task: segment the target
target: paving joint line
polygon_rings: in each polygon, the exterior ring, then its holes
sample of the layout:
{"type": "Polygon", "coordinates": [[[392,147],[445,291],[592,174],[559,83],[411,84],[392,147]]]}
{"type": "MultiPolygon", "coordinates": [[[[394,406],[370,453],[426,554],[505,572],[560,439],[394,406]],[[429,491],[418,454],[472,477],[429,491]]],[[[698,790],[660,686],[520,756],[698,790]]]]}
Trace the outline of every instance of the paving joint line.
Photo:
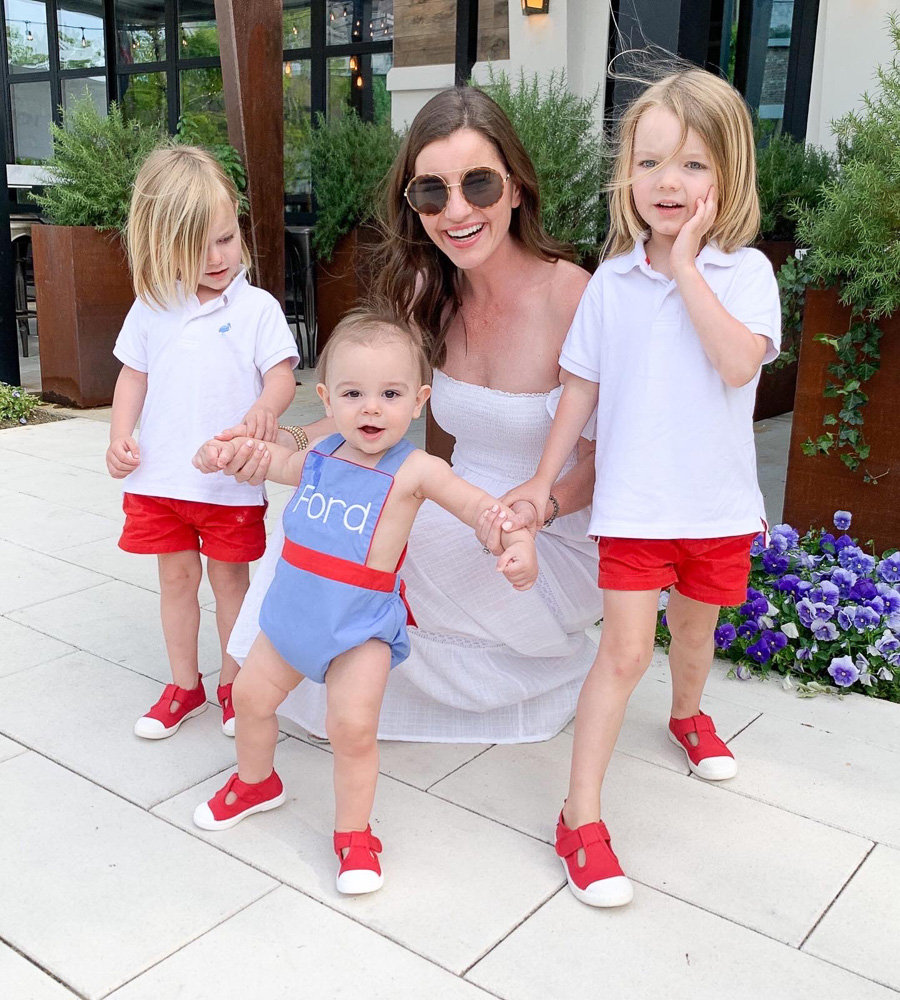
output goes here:
{"type": "Polygon", "coordinates": [[[44,966],[13,944],[6,938],[0,934],[0,943],[2,943],[17,955],[51,979],[56,982],[67,991],[81,1000],[87,1000],[86,995],[76,990],[44,966]]]}
{"type": "Polygon", "coordinates": [[[840,887],[834,896],[799,944],[798,949],[802,949],[812,934],[828,914],[835,903],[872,853],[877,845],[877,842],[873,842],[863,857],[840,887]]]}

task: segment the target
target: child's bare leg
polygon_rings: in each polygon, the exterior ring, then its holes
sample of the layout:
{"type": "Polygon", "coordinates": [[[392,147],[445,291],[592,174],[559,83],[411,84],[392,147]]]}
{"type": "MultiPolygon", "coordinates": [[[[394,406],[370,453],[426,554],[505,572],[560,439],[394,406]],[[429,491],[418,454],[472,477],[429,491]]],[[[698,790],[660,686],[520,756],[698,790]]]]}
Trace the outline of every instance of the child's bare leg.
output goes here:
{"type": "MultiPolygon", "coordinates": [[[[200,617],[200,610],[197,596],[202,573],[199,553],[192,550],[158,554],[161,619],[173,680],[176,685],[186,690],[192,690],[197,686],[199,679],[197,646],[200,617]]],[[[177,704],[173,703],[173,711],[177,704]]]]}
{"type": "Polygon", "coordinates": [[[652,655],[659,590],[647,591],[604,591],[604,620],[597,656],[581,690],[576,711],[574,743],[568,796],[564,810],[564,821],[570,829],[601,820],[600,797],[602,783],[622,722],[628,699],[649,664],[652,655]]]}
{"type": "MultiPolygon", "coordinates": [[[[239,778],[245,783],[254,784],[265,780],[272,773],[278,733],[276,710],[287,695],[303,679],[302,675],[291,667],[278,653],[264,634],[260,632],[234,682],[233,699],[236,715],[235,733],[239,778]]],[[[235,797],[232,792],[225,803],[231,805],[235,797]]]]}
{"type": "Polygon", "coordinates": [[[225,650],[249,584],[249,563],[233,563],[207,558],[207,570],[209,579],[216,601],[216,621],[221,650],[222,663],[219,684],[226,685],[233,682],[239,670],[238,664],[225,650]]]}
{"type": "Polygon", "coordinates": [[[335,831],[366,830],[373,805],[377,780],[379,759],[376,733],[383,695],[390,669],[391,650],[389,645],[377,639],[371,639],[362,645],[336,657],[330,665],[326,674],[327,702],[326,729],[334,754],[335,831]]]}
{"type": "MultiPolygon", "coordinates": [[[[666,611],[667,622],[672,638],[669,653],[669,663],[672,676],[672,717],[679,719],[691,718],[699,713],[701,696],[711,667],[714,653],[714,632],[719,613],[719,606],[698,602],[679,593],[673,587],[666,611]]],[[[687,738],[694,745],[698,745],[697,733],[688,733],[687,738]]]]}

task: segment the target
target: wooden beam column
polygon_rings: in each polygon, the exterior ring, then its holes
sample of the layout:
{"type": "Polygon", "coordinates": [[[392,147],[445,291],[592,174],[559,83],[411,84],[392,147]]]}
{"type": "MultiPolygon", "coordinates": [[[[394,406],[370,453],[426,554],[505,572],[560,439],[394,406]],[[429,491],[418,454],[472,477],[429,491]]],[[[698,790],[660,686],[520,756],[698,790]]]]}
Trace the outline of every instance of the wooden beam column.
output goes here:
{"type": "Polygon", "coordinates": [[[229,138],[232,145],[240,152],[247,171],[250,225],[244,230],[253,256],[256,284],[268,291],[284,304],[285,268],[284,253],[283,108],[283,69],[282,0],[215,0],[229,138]]]}

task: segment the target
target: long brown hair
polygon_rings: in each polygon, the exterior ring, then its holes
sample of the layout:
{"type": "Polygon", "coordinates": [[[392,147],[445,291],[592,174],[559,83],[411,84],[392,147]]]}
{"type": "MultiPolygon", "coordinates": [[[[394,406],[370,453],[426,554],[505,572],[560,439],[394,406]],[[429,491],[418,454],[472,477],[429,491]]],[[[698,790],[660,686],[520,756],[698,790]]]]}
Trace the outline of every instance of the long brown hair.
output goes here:
{"type": "Polygon", "coordinates": [[[464,86],[436,94],[416,115],[387,179],[381,222],[384,236],[378,254],[376,294],[384,298],[399,315],[419,328],[425,340],[431,364],[439,368],[446,359],[446,333],[461,304],[457,268],[425,233],[419,219],[404,199],[405,187],[415,173],[415,162],[421,151],[432,142],[446,138],[463,128],[478,132],[494,146],[521,192],[520,207],[513,209],[509,232],[527,251],[543,261],[574,260],[572,248],[554,239],[543,230],[538,183],[533,165],[505,112],[484,91],[464,86]]]}

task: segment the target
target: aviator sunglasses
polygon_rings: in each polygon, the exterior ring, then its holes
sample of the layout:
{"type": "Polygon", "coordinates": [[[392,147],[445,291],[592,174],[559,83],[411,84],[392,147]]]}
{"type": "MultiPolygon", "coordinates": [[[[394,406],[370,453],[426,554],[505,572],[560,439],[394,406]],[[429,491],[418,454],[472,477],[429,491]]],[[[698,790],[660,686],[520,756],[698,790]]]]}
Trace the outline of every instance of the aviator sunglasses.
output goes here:
{"type": "Polygon", "coordinates": [[[495,205],[502,197],[506,183],[512,174],[502,175],[492,167],[473,167],[466,170],[457,184],[448,184],[439,174],[425,173],[417,175],[410,180],[405,189],[404,195],[409,205],[416,213],[427,216],[439,215],[447,206],[452,188],[459,187],[463,198],[473,207],[485,209],[495,205]]]}

